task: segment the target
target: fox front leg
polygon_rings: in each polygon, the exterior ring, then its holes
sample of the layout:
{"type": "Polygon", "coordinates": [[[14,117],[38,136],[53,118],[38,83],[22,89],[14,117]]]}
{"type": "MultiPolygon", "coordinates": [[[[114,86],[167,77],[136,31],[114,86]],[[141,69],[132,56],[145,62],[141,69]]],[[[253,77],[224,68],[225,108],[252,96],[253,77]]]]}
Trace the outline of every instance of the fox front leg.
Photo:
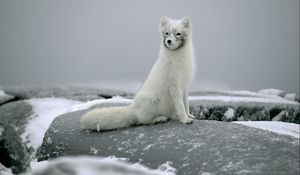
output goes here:
{"type": "Polygon", "coordinates": [[[195,119],[194,118],[196,117],[190,113],[189,108],[189,107],[188,92],[185,92],[183,98],[183,100],[186,112],[189,118],[195,119]]]}
{"type": "Polygon", "coordinates": [[[170,89],[170,93],[174,106],[175,110],[175,114],[176,114],[181,123],[186,124],[192,123],[192,121],[193,119],[188,116],[186,110],[184,100],[181,99],[183,99],[183,95],[181,90],[179,90],[179,88],[175,86],[171,86],[170,89]]]}

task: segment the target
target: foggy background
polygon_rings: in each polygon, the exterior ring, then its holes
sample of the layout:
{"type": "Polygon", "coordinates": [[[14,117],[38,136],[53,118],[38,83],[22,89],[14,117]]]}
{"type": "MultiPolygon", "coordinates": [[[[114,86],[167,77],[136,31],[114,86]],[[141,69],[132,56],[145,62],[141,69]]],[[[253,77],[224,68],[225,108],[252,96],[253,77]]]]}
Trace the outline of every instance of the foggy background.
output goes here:
{"type": "Polygon", "coordinates": [[[265,88],[276,88],[291,92],[299,93],[299,0],[181,0],[151,0],[147,1],[139,0],[58,0],[32,1],[0,0],[0,86],[28,84],[54,84],[77,83],[86,84],[93,83],[103,86],[109,86],[119,89],[135,91],[143,83],[158,55],[160,45],[159,22],[160,17],[164,15],[174,18],[190,17],[193,24],[193,36],[198,70],[192,86],[192,90],[257,90],[265,88]]]}

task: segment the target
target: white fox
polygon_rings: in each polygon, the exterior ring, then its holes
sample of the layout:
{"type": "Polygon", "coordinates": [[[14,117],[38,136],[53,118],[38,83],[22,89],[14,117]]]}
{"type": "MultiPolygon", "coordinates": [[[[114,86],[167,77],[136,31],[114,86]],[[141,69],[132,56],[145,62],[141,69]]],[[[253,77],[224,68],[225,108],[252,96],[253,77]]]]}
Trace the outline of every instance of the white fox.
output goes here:
{"type": "Polygon", "coordinates": [[[147,124],[152,124],[165,121],[169,118],[178,119],[181,123],[186,124],[191,123],[194,117],[189,111],[188,92],[189,86],[194,76],[195,68],[194,54],[191,34],[191,22],[187,17],[180,20],[174,20],[163,16],[160,21],[160,31],[162,35],[162,41],[158,59],[154,65],[149,75],[141,89],[137,94],[133,102],[129,106],[100,108],[88,112],[82,116],[80,122],[82,128],[96,130],[110,130],[128,127],[132,125],[147,124]]]}

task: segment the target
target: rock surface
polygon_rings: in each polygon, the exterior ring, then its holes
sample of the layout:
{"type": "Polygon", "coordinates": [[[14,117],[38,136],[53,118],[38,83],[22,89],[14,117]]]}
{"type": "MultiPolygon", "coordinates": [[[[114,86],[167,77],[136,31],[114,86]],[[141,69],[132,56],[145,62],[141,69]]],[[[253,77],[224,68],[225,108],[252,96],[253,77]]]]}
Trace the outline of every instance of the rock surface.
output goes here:
{"type": "Polygon", "coordinates": [[[233,123],[213,121],[204,121],[195,120],[193,124],[187,125],[183,125],[176,121],[170,121],[165,123],[153,125],[139,126],[118,130],[103,132],[92,132],[81,130],[79,124],[79,118],[86,111],[77,111],[60,116],[55,119],[49,128],[44,138],[40,153],[38,157],[39,161],[69,155],[95,155],[104,157],[113,155],[117,157],[123,157],[128,158],[132,162],[138,162],[151,168],[156,168],[160,165],[168,161],[173,162],[172,166],[177,169],[177,174],[190,174],[192,175],[204,173],[221,174],[299,174],[299,140],[289,136],[280,135],[270,132],[233,123]]]}

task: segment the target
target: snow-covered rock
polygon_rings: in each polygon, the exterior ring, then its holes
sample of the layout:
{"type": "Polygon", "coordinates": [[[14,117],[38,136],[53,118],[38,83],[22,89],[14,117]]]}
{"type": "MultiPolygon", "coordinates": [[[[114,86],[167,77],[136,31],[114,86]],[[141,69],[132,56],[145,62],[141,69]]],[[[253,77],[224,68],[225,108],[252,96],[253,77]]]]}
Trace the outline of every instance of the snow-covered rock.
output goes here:
{"type": "Polygon", "coordinates": [[[118,130],[102,132],[98,132],[81,130],[79,124],[79,118],[86,111],[77,111],[60,116],[55,119],[49,128],[44,138],[40,153],[38,157],[40,161],[54,158],[64,156],[91,155],[103,157],[113,156],[127,158],[130,162],[134,163],[138,162],[150,168],[155,169],[165,162],[172,162],[172,166],[176,169],[178,174],[239,174],[246,172],[250,174],[295,174],[299,173],[299,140],[293,137],[282,135],[267,131],[229,122],[207,121],[194,120],[193,124],[187,125],[180,124],[178,121],[169,121],[162,124],[139,126],[118,130]]]}
{"type": "Polygon", "coordinates": [[[4,91],[0,90],[0,105],[1,105],[14,99],[14,96],[6,94],[4,91]]]}
{"type": "Polygon", "coordinates": [[[293,93],[288,93],[284,95],[284,98],[288,100],[295,101],[296,101],[300,102],[299,96],[297,94],[293,93]]]}
{"type": "MultiPolygon", "coordinates": [[[[94,88],[56,86],[54,87],[19,87],[5,88],[0,91],[0,102],[2,97],[10,96],[10,98],[0,105],[0,124],[14,129],[17,137],[8,137],[16,139],[12,143],[23,142],[24,149],[19,150],[25,152],[31,157],[27,160],[33,160],[43,140],[43,137],[51,123],[57,116],[70,112],[90,109],[100,107],[126,105],[131,104],[133,95],[121,91],[105,90],[94,88]],[[111,97],[119,94],[119,96],[112,98],[111,97]]],[[[192,92],[190,98],[190,111],[195,115],[197,119],[206,120],[231,121],[250,121],[248,120],[282,121],[300,123],[300,116],[299,103],[291,99],[298,97],[292,94],[279,95],[275,93],[259,93],[244,91],[228,91],[226,92],[192,92]]],[[[95,146],[89,148],[89,154],[102,155],[100,149],[95,146]]],[[[152,149],[152,144],[144,146],[145,150],[152,149]]],[[[58,145],[57,149],[62,149],[65,145],[58,145]]],[[[78,128],[70,128],[70,133],[78,128]]],[[[48,139],[47,142],[51,143],[53,139],[48,139]]],[[[5,159],[11,161],[12,157],[5,159]]],[[[67,128],[69,123],[64,123],[67,128]]],[[[283,130],[289,130],[286,126],[283,130]]],[[[13,149],[13,147],[5,147],[9,149],[13,149]]],[[[4,148],[3,151],[10,151],[4,148]]],[[[135,151],[133,147],[130,151],[135,151]]],[[[206,132],[204,129],[200,132],[206,132]]],[[[15,157],[19,157],[18,153],[15,157]]],[[[59,156],[63,154],[56,154],[59,156]]]]}
{"type": "Polygon", "coordinates": [[[64,98],[74,100],[83,101],[87,101],[99,99],[105,99],[110,98],[114,96],[132,96],[132,94],[123,91],[117,90],[108,89],[96,88],[89,87],[75,86],[11,86],[7,87],[4,87],[3,90],[6,94],[9,94],[21,99],[41,98],[50,97],[64,98]]]}
{"type": "Polygon", "coordinates": [[[283,111],[285,113],[289,115],[283,115],[279,120],[282,121],[296,123],[300,123],[300,104],[296,101],[290,101],[278,96],[276,96],[244,91],[239,92],[235,91],[230,91],[228,92],[196,92],[190,93],[194,96],[190,96],[190,111],[195,115],[197,119],[211,120],[226,121],[255,121],[260,120],[269,121],[271,120],[283,111]]]}
{"type": "Polygon", "coordinates": [[[29,116],[31,116],[32,112],[32,106],[26,102],[24,101],[14,101],[14,102],[3,104],[5,105],[0,106],[0,123],[8,123],[12,125],[15,128],[19,135],[23,133],[24,131],[25,126],[28,120],[29,116]]]}
{"type": "Polygon", "coordinates": [[[287,100],[293,101],[297,101],[300,102],[300,99],[298,95],[294,93],[288,93],[282,90],[276,89],[272,89],[272,88],[270,89],[263,89],[259,91],[258,90],[258,94],[266,95],[275,96],[281,97],[287,100]]]}
{"type": "Polygon", "coordinates": [[[270,95],[283,97],[286,92],[282,90],[272,88],[268,89],[263,89],[257,92],[260,94],[270,95]]]}

